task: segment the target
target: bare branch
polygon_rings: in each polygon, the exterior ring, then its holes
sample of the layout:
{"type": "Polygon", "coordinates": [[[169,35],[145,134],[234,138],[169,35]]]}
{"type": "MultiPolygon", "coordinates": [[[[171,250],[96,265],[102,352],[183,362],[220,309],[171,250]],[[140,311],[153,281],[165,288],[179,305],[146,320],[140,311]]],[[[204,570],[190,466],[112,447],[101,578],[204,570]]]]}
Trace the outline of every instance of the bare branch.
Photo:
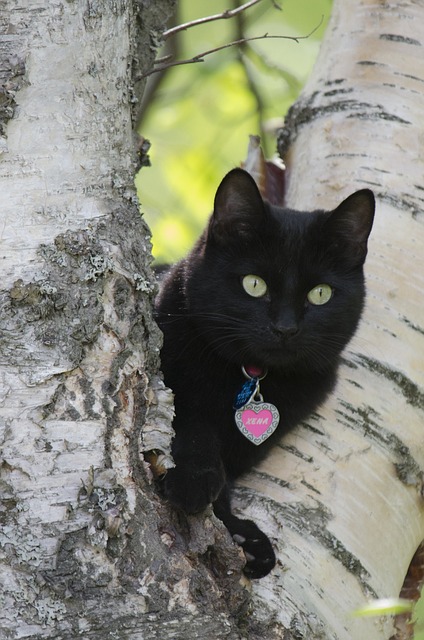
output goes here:
{"type": "Polygon", "coordinates": [[[228,9],[219,14],[204,17],[182,24],[176,26],[167,30],[163,34],[163,38],[165,40],[179,32],[195,26],[217,20],[231,18],[261,1],[262,0],[250,0],[250,1],[234,9],[228,9]]]}
{"type": "Polygon", "coordinates": [[[191,58],[172,62],[167,62],[160,64],[152,70],[137,77],[138,80],[159,72],[171,67],[203,62],[205,57],[212,54],[233,46],[243,45],[249,42],[267,39],[285,39],[292,40],[297,43],[301,40],[309,38],[321,25],[323,21],[323,16],[322,16],[319,24],[309,33],[303,36],[293,36],[273,35],[265,34],[261,36],[257,36],[239,39],[212,49],[206,51],[196,55],[191,58]]]}

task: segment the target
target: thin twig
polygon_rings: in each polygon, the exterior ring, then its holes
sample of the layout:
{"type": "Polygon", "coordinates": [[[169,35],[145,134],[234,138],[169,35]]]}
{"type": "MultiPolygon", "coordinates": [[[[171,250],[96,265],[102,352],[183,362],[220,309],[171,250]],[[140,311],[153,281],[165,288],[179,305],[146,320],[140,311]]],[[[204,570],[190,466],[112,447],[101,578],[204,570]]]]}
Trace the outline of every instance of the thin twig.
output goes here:
{"type": "Polygon", "coordinates": [[[219,14],[204,17],[182,24],[176,26],[165,31],[162,36],[164,40],[172,36],[181,31],[184,31],[191,27],[217,20],[231,18],[261,1],[262,0],[251,0],[235,9],[228,9],[219,14]]]}
{"type": "Polygon", "coordinates": [[[205,57],[212,54],[233,46],[242,45],[246,43],[258,40],[271,39],[286,39],[295,41],[297,44],[301,40],[307,39],[316,32],[323,22],[323,15],[320,22],[309,34],[302,36],[288,36],[263,34],[263,36],[258,36],[240,39],[206,51],[196,55],[189,59],[179,60],[172,62],[161,64],[148,72],[137,77],[138,80],[159,72],[171,67],[203,62],[205,57]]]}

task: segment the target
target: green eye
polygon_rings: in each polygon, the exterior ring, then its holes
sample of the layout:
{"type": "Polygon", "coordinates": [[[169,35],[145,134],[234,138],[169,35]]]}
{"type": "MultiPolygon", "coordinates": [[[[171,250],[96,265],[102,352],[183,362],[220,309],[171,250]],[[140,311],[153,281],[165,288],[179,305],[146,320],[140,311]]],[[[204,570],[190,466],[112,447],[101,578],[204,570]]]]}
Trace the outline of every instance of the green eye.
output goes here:
{"type": "Polygon", "coordinates": [[[242,284],[245,291],[251,296],[256,298],[259,297],[263,297],[267,292],[267,286],[264,280],[258,276],[254,275],[245,275],[242,280],[242,284]]]}
{"type": "Polygon", "coordinates": [[[310,303],[314,305],[323,305],[327,303],[331,298],[333,294],[333,290],[329,285],[325,284],[321,284],[308,291],[307,298],[310,303]]]}

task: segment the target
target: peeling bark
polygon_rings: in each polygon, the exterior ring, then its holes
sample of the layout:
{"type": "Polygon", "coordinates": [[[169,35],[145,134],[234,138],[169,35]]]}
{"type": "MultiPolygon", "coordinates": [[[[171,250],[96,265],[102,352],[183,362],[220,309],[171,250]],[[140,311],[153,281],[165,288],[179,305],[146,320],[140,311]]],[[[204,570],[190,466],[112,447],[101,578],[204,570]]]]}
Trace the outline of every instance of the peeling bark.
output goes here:
{"type": "Polygon", "coordinates": [[[247,606],[248,592],[239,582],[243,560],[224,528],[210,513],[201,518],[183,518],[171,513],[156,494],[148,463],[142,463],[141,448],[160,448],[168,465],[171,405],[158,373],[161,337],[151,315],[155,287],[150,265],[150,234],[140,215],[133,183],[136,163],[131,123],[136,119],[137,99],[143,88],[137,77],[151,66],[166,18],[173,8],[173,0],[158,3],[122,1],[3,2],[0,75],[2,80],[0,189],[2,204],[2,246],[0,410],[0,625],[2,638],[146,638],[198,637],[202,631],[210,637],[238,637],[236,621],[247,606]],[[145,422],[148,427],[142,439],[140,430],[145,422]]]}

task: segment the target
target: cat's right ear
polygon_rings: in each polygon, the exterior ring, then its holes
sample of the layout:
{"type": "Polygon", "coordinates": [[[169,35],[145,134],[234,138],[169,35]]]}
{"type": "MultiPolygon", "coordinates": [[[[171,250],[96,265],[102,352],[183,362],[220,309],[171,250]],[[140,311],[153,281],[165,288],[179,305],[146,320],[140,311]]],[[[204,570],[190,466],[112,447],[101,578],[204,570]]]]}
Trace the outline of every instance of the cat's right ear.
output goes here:
{"type": "Polygon", "coordinates": [[[224,178],[219,186],[215,196],[214,205],[214,211],[210,221],[208,236],[222,244],[235,237],[249,239],[255,236],[257,231],[263,223],[265,212],[264,203],[256,183],[249,173],[242,169],[237,168],[229,172],[224,178]]]}
{"type": "Polygon", "coordinates": [[[367,253],[367,241],[372,228],[375,209],[375,199],[373,193],[368,189],[363,189],[354,193],[344,200],[330,215],[324,227],[327,233],[336,239],[336,245],[342,245],[344,253],[344,258],[354,265],[363,264],[367,253]]]}

